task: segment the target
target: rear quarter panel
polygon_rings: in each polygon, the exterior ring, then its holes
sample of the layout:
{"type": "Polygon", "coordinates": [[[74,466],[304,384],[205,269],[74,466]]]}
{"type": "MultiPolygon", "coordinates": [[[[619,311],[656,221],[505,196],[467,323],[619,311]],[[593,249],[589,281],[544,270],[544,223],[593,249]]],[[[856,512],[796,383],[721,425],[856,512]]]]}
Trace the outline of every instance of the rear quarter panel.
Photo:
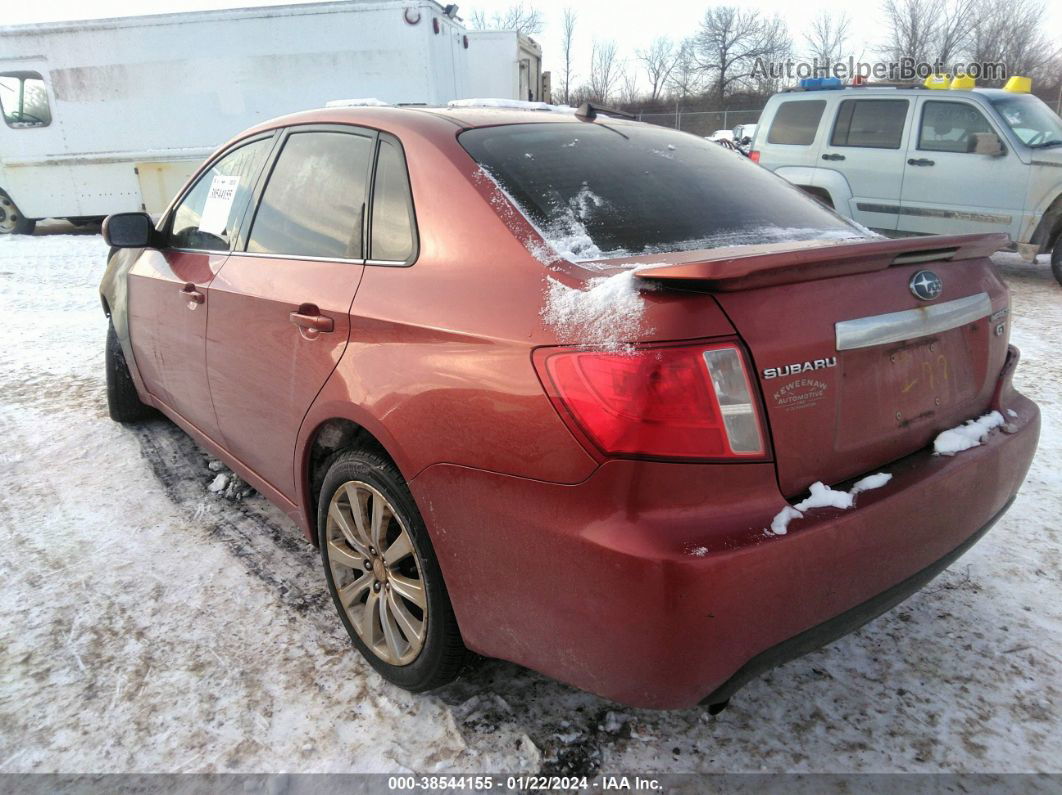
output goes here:
{"type": "MultiPolygon", "coordinates": [[[[446,463],[557,483],[577,483],[589,476],[599,464],[571,434],[545,393],[532,364],[533,348],[574,341],[561,335],[542,318],[551,280],[576,289],[600,274],[557,263],[549,267],[529,253],[542,240],[458,144],[456,127],[451,138],[441,140],[408,132],[400,136],[408,161],[420,240],[419,258],[409,267],[368,266],[352,308],[350,341],[344,356],[304,421],[296,465],[305,467],[307,449],[318,426],[334,416],[347,416],[374,434],[388,450],[408,480],[432,464],[446,463]]],[[[692,294],[681,297],[647,292],[640,330],[631,341],[731,335],[734,330],[710,296],[692,294]]],[[[303,475],[303,501],[308,500],[308,485],[303,475]]]]}

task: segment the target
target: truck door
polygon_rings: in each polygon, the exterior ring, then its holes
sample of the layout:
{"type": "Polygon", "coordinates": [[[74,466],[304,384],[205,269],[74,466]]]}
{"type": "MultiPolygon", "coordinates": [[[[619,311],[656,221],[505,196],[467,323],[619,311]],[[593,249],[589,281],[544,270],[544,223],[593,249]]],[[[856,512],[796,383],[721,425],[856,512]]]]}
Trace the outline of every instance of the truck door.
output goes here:
{"type": "Polygon", "coordinates": [[[1019,230],[1030,171],[1011,148],[1005,146],[1002,155],[979,154],[975,152],[977,133],[994,133],[1003,141],[1007,140],[976,103],[966,99],[925,97],[918,100],[918,130],[912,136],[905,163],[899,230],[920,233],[945,233],[1008,232],[1016,240],[1019,230]]]}
{"type": "Polygon", "coordinates": [[[0,59],[0,189],[8,198],[0,204],[0,234],[27,230],[25,219],[31,219],[80,214],[77,194],[67,164],[55,161],[55,153],[63,153],[66,149],[63,126],[63,115],[56,107],[46,62],[36,59],[0,59]],[[3,167],[18,161],[18,167],[3,167]]]}
{"type": "Polygon", "coordinates": [[[820,156],[819,168],[834,168],[845,176],[852,192],[850,216],[870,228],[893,230],[897,228],[899,204],[904,172],[904,159],[911,102],[907,98],[849,98],[840,102],[832,130],[820,156]]]}

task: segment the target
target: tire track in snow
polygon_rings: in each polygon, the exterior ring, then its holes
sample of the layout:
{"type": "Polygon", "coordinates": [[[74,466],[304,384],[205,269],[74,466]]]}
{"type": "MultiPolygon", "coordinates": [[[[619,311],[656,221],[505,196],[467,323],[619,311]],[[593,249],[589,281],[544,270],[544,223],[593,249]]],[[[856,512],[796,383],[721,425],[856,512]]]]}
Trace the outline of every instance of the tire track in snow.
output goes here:
{"type": "Polygon", "coordinates": [[[331,630],[336,622],[330,621],[334,612],[315,548],[306,542],[295,524],[285,526],[253,503],[266,502],[259,494],[249,498],[250,502],[234,503],[206,492],[206,481],[215,474],[206,467],[207,456],[187,434],[167,420],[159,418],[132,428],[144,456],[166,494],[175,504],[203,520],[208,534],[220,541],[245,570],[270,587],[288,607],[300,614],[312,614],[331,630]]]}

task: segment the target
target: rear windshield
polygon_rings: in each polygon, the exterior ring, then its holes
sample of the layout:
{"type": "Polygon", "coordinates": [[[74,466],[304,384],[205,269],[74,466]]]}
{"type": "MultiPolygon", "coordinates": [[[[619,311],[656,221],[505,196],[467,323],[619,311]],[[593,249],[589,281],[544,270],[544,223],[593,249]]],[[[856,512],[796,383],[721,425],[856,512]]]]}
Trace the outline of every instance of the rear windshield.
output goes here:
{"type": "Polygon", "coordinates": [[[460,136],[460,143],[521,209],[558,254],[573,261],[795,240],[856,238],[867,235],[780,178],[734,152],[689,134],[651,126],[573,122],[511,125],[468,130],[460,136]]]}

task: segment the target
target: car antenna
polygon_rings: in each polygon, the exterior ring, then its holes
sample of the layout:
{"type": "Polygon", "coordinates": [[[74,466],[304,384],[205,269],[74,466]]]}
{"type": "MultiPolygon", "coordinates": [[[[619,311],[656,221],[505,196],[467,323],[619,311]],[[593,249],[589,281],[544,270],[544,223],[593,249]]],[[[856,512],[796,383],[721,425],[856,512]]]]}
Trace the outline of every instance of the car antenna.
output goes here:
{"type": "Polygon", "coordinates": [[[586,121],[592,121],[599,113],[603,113],[609,116],[618,116],[633,120],[636,119],[635,115],[621,110],[595,105],[588,101],[582,104],[575,113],[576,118],[586,121]]]}

